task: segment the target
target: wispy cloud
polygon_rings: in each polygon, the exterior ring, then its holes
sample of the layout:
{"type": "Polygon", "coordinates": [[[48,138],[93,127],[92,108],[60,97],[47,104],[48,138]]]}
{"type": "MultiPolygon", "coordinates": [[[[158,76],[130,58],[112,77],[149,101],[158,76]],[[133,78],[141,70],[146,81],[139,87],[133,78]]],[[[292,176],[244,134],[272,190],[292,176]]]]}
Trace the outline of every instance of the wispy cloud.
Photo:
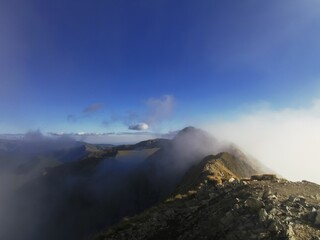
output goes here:
{"type": "Polygon", "coordinates": [[[320,100],[315,100],[309,107],[303,108],[288,108],[277,110],[264,107],[250,112],[230,121],[214,121],[208,124],[206,128],[210,129],[211,133],[218,137],[218,138],[234,142],[249,153],[253,155],[265,164],[285,177],[296,180],[307,179],[320,183],[320,177],[318,169],[320,168],[319,151],[320,121],[320,100]]]}
{"type": "Polygon", "coordinates": [[[92,113],[96,112],[102,108],[103,106],[103,105],[99,103],[95,103],[93,104],[92,104],[84,108],[82,111],[84,114],[92,113]]]}
{"type": "Polygon", "coordinates": [[[103,125],[107,126],[112,123],[119,122],[127,126],[129,130],[145,130],[153,127],[162,122],[166,120],[172,116],[175,103],[174,97],[171,95],[164,95],[159,98],[150,98],[144,101],[144,109],[142,112],[130,111],[124,114],[112,115],[109,119],[102,122],[103,125]]]}
{"type": "Polygon", "coordinates": [[[79,119],[78,118],[77,116],[73,114],[69,114],[67,117],[67,120],[70,122],[75,122],[79,119]]]}
{"type": "Polygon", "coordinates": [[[113,114],[107,119],[102,121],[102,125],[107,126],[114,123],[120,123],[128,127],[129,126],[135,125],[140,122],[140,116],[138,113],[131,111],[127,111],[126,113],[118,114],[113,114]]]}
{"type": "Polygon", "coordinates": [[[145,121],[149,124],[151,125],[155,123],[160,122],[170,117],[173,112],[174,104],[174,97],[171,95],[165,95],[160,98],[151,98],[147,100],[146,104],[148,109],[145,121]]]}
{"type": "Polygon", "coordinates": [[[70,114],[67,116],[67,120],[70,122],[76,122],[81,119],[86,118],[91,116],[103,108],[103,105],[99,103],[94,103],[82,109],[82,111],[78,114],[70,114]]]}

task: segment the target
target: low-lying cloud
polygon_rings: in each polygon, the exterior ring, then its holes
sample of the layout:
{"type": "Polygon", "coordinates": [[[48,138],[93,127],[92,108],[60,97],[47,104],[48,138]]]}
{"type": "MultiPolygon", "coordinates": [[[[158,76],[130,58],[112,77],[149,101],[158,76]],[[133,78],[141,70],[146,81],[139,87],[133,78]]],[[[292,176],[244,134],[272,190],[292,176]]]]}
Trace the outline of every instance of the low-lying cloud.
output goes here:
{"type": "Polygon", "coordinates": [[[319,149],[320,139],[320,100],[315,100],[310,107],[304,108],[288,108],[277,110],[264,107],[243,115],[234,120],[226,121],[217,121],[207,124],[206,129],[219,138],[236,143],[240,147],[257,158],[263,163],[285,177],[294,180],[308,180],[320,183],[320,177],[319,173],[320,165],[319,149]]]}
{"type": "MultiPolygon", "coordinates": [[[[71,138],[77,141],[81,141],[89,143],[98,144],[131,144],[150,139],[159,138],[173,138],[176,134],[175,132],[165,133],[159,133],[144,131],[128,131],[126,132],[117,132],[95,133],[86,133],[82,132],[78,133],[54,133],[52,132],[48,134],[55,137],[64,137],[71,138]]],[[[8,138],[11,136],[4,136],[4,138],[8,138]]],[[[0,137],[1,139],[1,134],[0,137]]]]}

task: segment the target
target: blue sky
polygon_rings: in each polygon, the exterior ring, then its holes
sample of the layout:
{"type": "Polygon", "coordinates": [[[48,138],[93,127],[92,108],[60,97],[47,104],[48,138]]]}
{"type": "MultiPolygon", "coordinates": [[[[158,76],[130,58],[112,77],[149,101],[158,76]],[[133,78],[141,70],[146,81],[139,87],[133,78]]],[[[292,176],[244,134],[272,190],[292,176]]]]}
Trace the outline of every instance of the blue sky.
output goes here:
{"type": "Polygon", "coordinates": [[[197,125],[204,121],[222,119],[236,119],[245,111],[265,103],[273,109],[298,108],[309,107],[313,99],[319,98],[320,57],[320,2],[315,0],[302,1],[294,0],[275,0],[261,1],[253,0],[143,1],[108,0],[104,1],[38,0],[2,0],[0,7],[0,133],[22,133],[36,128],[44,132],[123,132],[140,123],[147,123],[150,127],[147,131],[162,132],[172,131],[191,124],[197,125]]]}

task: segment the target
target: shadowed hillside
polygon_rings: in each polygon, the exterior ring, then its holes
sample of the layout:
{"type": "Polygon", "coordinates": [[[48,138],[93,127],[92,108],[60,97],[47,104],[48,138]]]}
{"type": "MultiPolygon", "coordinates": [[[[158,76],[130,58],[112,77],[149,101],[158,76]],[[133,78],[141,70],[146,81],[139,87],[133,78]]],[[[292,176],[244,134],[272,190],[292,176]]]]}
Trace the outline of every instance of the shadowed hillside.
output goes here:
{"type": "MultiPolygon", "coordinates": [[[[175,192],[182,192],[197,185],[199,181],[221,181],[228,177],[238,178],[261,172],[256,166],[251,164],[246,155],[231,145],[222,144],[205,132],[199,129],[188,127],[179,132],[172,140],[164,139],[147,140],[133,145],[109,146],[103,146],[74,142],[69,145],[61,144],[56,147],[46,147],[51,151],[27,151],[32,153],[31,158],[27,158],[17,165],[18,169],[27,164],[35,164],[37,158],[51,159],[57,164],[49,165],[37,165],[37,173],[26,182],[26,178],[7,194],[11,200],[2,204],[5,208],[1,209],[2,215],[0,238],[11,240],[59,239],[63,240],[87,238],[108,227],[119,222],[122,218],[135,215],[171,196],[175,192]],[[199,175],[199,166],[209,164],[209,176],[199,175]],[[224,150],[236,152],[235,156],[225,153],[219,154],[217,159],[212,156],[224,150]],[[4,216],[10,216],[9,220],[4,218],[4,216]],[[24,230],[15,232],[16,228],[24,230]]],[[[12,163],[3,158],[2,162],[6,164],[12,163]]],[[[9,154],[7,145],[5,152],[9,154]]],[[[37,142],[36,146],[44,145],[37,142]]],[[[11,142],[8,147],[13,147],[11,142]]],[[[12,157],[17,151],[13,151],[12,157]]],[[[23,143],[19,143],[23,148],[23,143]]]]}
{"type": "Polygon", "coordinates": [[[274,174],[255,175],[250,178],[247,176],[256,172],[246,163],[227,153],[222,153],[215,156],[208,156],[197,165],[191,168],[182,179],[175,193],[170,197],[141,214],[131,218],[125,219],[119,224],[96,236],[94,240],[121,240],[128,239],[151,240],[174,239],[189,240],[205,239],[230,240],[248,239],[281,240],[288,239],[315,240],[320,238],[320,185],[308,182],[290,182],[284,179],[279,179],[274,174]]]}

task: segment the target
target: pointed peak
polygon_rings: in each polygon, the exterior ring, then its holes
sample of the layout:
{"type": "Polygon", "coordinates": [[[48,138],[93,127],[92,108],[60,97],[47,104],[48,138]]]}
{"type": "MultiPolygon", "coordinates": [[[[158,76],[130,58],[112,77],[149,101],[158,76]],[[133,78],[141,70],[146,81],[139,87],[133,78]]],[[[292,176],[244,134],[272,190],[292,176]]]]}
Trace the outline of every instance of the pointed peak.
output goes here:
{"type": "Polygon", "coordinates": [[[203,130],[192,126],[189,126],[184,128],[178,132],[174,139],[176,140],[180,138],[186,138],[184,137],[191,138],[196,137],[198,138],[216,140],[211,136],[207,132],[203,130]]]}
{"type": "Polygon", "coordinates": [[[189,127],[186,127],[179,131],[177,135],[175,136],[190,134],[198,133],[203,132],[201,129],[196,128],[192,126],[187,126],[189,127]]]}
{"type": "Polygon", "coordinates": [[[192,126],[188,126],[179,131],[182,132],[186,132],[200,130],[192,126]]]}

